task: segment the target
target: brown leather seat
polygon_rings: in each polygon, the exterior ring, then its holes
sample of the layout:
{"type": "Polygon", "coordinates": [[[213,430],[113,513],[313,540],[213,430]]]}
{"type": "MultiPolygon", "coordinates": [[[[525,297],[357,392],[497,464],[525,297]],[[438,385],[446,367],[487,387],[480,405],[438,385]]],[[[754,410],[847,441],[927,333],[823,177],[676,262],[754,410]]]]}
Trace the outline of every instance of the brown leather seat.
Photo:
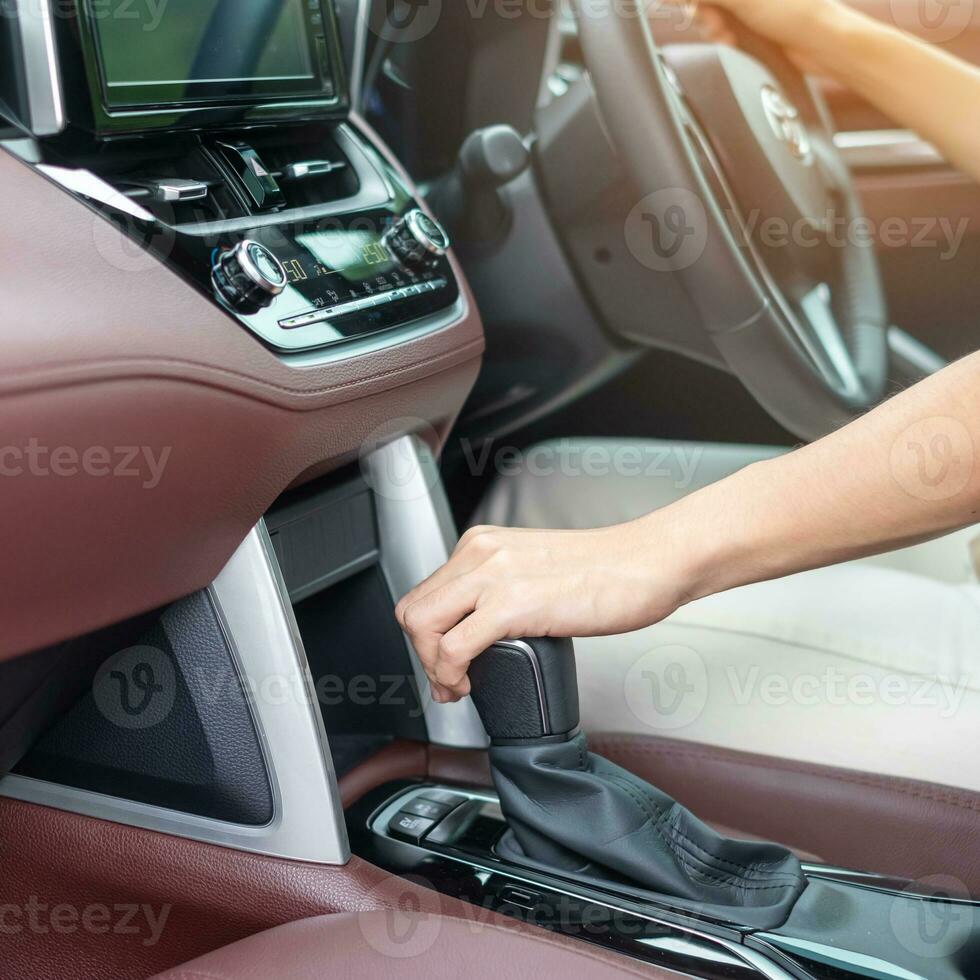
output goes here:
{"type": "Polygon", "coordinates": [[[565,980],[622,980],[626,978],[665,980],[676,975],[624,958],[614,957],[588,945],[504,920],[489,922],[415,913],[373,911],[361,913],[331,915],[297,921],[253,936],[158,976],[157,980],[319,980],[325,977],[342,977],[349,980],[388,980],[425,978],[429,980],[517,980],[521,978],[561,977],[565,980]]]}

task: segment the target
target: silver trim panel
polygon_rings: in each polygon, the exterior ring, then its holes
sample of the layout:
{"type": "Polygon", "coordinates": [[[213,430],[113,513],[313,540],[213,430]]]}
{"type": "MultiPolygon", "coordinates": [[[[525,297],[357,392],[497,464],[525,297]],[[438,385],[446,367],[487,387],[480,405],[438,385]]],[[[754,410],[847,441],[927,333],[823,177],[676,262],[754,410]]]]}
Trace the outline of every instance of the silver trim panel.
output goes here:
{"type": "MultiPolygon", "coordinates": [[[[456,542],[457,537],[436,462],[426,444],[416,436],[404,436],[384,445],[364,457],[362,469],[375,494],[382,569],[393,598],[397,601],[446,562],[456,542]]],[[[455,704],[438,704],[430,698],[428,680],[414,649],[406,638],[415,677],[422,702],[429,740],[434,743],[457,748],[484,749],[490,743],[472,701],[469,697],[455,704]]]]}
{"type": "Polygon", "coordinates": [[[929,167],[943,166],[947,161],[933,145],[907,130],[869,130],[865,131],[846,131],[835,133],[834,142],[848,167],[854,170],[868,170],[929,167]]]}
{"type": "Polygon", "coordinates": [[[29,119],[25,121],[33,135],[40,137],[54,135],[61,132],[66,125],[61,77],[55,48],[53,19],[50,0],[17,0],[17,17],[20,33],[28,103],[29,119]]]}
{"type": "Polygon", "coordinates": [[[449,284],[445,278],[437,278],[408,286],[390,290],[372,296],[323,309],[316,309],[304,314],[281,320],[277,324],[284,329],[292,329],[326,322],[332,319],[355,312],[403,300],[427,292],[440,290],[449,284]]]}
{"type": "Polygon", "coordinates": [[[350,851],[336,777],[302,642],[264,522],[259,522],[230,560],[209,590],[227,636],[247,693],[268,767],[274,802],[274,818],[263,827],[234,824],[13,775],[0,779],[0,795],[110,821],[236,849],[307,862],[337,865],[348,862],[350,851]],[[270,687],[287,694],[272,697],[270,687]]]}

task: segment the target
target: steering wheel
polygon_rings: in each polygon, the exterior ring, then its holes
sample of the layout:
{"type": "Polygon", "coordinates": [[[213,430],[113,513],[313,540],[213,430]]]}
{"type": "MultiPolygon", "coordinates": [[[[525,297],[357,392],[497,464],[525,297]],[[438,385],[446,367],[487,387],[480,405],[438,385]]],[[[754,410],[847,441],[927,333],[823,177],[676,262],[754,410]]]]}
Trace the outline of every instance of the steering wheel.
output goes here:
{"type": "Polygon", "coordinates": [[[633,16],[624,12],[623,0],[575,0],[581,46],[609,135],[640,197],[641,225],[627,223],[627,235],[659,235],[657,257],[669,261],[726,364],[770,414],[791,431],[807,440],[821,436],[878,403],[885,393],[888,370],[888,314],[872,240],[848,170],[834,144],[829,114],[817,90],[776,46],[742,28],[739,49],[705,43],[657,47],[641,0],[633,16]]]}

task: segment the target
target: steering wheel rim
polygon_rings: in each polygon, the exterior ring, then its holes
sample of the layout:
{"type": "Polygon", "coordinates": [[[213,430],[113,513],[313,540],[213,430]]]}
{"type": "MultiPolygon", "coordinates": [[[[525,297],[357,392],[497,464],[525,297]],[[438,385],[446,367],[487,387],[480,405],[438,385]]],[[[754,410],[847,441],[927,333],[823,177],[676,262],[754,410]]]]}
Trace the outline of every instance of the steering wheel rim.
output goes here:
{"type": "Polygon", "coordinates": [[[743,29],[739,51],[712,45],[681,45],[660,49],[638,3],[635,16],[625,15],[619,0],[575,0],[582,49],[605,125],[640,198],[625,228],[634,256],[642,261],[643,237],[680,227],[690,242],[673,256],[658,248],[654,268],[678,276],[722,358],[764,408],[785,427],[805,440],[821,437],[879,402],[885,393],[888,373],[887,309],[871,235],[854,236],[853,229],[867,229],[851,177],[835,146],[829,116],[817,91],[775,46],[743,29]],[[789,235],[783,251],[759,243],[759,230],[782,220],[789,235]],[[770,99],[778,99],[796,130],[790,139],[770,113],[770,99]],[[796,216],[815,237],[796,241],[796,216]],[[757,204],[757,214],[748,222],[745,207],[757,204]],[[834,205],[822,215],[818,204],[825,198],[834,205]],[[829,231],[846,232],[832,244],[829,231]]]}

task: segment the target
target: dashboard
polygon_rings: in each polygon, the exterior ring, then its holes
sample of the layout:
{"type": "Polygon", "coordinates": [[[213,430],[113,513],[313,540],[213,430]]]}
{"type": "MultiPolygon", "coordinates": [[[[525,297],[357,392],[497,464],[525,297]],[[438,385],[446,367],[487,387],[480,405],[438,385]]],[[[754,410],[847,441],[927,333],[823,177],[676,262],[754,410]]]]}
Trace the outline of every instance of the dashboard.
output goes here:
{"type": "Polygon", "coordinates": [[[31,473],[6,485],[3,532],[8,543],[0,612],[9,628],[0,642],[0,658],[36,649],[155,608],[207,586],[281,492],[356,460],[371,446],[417,432],[438,450],[474,383],[484,347],[482,324],[445,232],[427,210],[401,165],[352,107],[336,12],[329,0],[175,0],[163,6],[101,0],[29,0],[0,22],[4,70],[0,75],[0,162],[5,358],[0,373],[0,404],[10,445],[64,447],[81,460],[92,448],[151,447],[170,461],[151,493],[139,482],[80,471],[72,481],[31,473]]]}

